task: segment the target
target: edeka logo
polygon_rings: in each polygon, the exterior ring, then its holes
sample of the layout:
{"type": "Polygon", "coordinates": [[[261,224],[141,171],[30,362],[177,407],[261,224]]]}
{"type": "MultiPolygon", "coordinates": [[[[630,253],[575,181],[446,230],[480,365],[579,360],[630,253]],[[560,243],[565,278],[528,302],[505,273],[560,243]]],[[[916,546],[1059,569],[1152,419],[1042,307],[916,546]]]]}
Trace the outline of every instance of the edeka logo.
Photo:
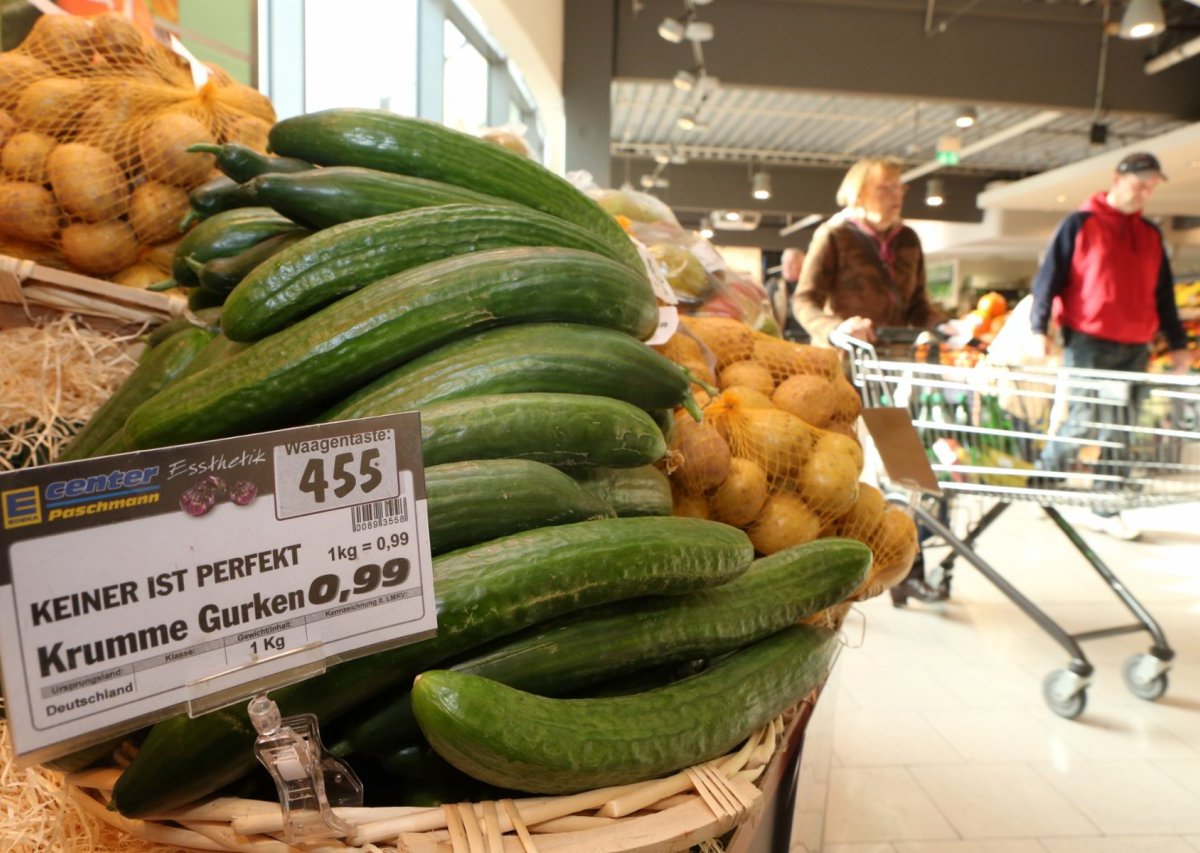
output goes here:
{"type": "Polygon", "coordinates": [[[10,490],[0,493],[0,511],[3,517],[3,528],[8,529],[41,523],[42,519],[42,510],[38,488],[34,485],[22,488],[10,490]]]}

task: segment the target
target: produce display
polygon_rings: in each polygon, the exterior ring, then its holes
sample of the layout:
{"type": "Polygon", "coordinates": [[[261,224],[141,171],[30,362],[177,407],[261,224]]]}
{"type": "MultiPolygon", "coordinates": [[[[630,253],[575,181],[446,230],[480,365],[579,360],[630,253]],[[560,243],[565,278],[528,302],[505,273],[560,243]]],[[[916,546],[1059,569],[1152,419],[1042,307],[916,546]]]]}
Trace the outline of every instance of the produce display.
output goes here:
{"type": "Polygon", "coordinates": [[[0,55],[0,242],[2,252],[141,287],[166,277],[161,263],[179,238],[189,192],[212,176],[214,156],[188,152],[190,146],[234,142],[262,151],[276,115],[268,99],[256,90],[235,82],[219,68],[208,68],[209,80],[197,87],[187,62],[138,30],[123,14],[108,12],[89,19],[65,14],[42,15],[19,47],[0,55]]]}
{"type": "MultiPolygon", "coordinates": [[[[446,800],[588,790],[672,773],[721,756],[821,686],[832,664],[845,608],[903,578],[917,547],[912,520],[859,480],[864,459],[853,429],[859,403],[833,352],[788,344],[730,317],[691,317],[665,346],[650,348],[659,306],[638,249],[615,218],[573,186],[507,148],[430,123],[380,111],[345,109],[288,119],[269,128],[271,157],[220,139],[189,145],[183,156],[216,163],[223,176],[194,185],[188,207],[191,228],[170,254],[172,282],[187,285],[192,311],[155,332],[138,367],[58,457],[64,460],[419,409],[438,620],[437,636],[346,662],[271,694],[284,714],[316,713],[334,748],[368,779],[368,805],[401,805],[430,796],[411,760],[436,763],[446,800]]],[[[218,793],[274,798],[256,769],[246,709],[236,705],[191,718],[180,714],[126,739],[135,746],[112,791],[112,808],[126,817],[156,817],[218,793]]],[[[188,513],[255,500],[253,486],[202,478],[186,493],[188,513]]],[[[113,751],[109,743],[54,763],[76,769],[113,751]]]]}

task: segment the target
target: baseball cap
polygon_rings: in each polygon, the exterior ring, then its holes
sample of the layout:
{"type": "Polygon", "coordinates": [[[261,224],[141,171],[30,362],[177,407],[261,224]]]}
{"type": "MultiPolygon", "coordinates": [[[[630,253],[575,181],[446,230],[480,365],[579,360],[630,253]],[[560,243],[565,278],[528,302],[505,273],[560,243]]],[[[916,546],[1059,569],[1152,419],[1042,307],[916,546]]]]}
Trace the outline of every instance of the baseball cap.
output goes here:
{"type": "Polygon", "coordinates": [[[1156,173],[1164,182],[1168,178],[1163,172],[1159,161],[1156,156],[1148,152],[1135,152],[1124,157],[1116,167],[1116,171],[1121,174],[1138,173],[1156,173]]]}

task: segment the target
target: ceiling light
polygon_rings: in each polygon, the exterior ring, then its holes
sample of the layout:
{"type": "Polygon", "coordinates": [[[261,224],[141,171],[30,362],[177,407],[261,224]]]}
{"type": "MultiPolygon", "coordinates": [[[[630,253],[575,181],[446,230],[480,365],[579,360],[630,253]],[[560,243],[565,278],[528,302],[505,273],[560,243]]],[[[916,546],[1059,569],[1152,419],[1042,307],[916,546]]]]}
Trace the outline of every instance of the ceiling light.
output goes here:
{"type": "Polygon", "coordinates": [[[677,165],[685,165],[688,163],[688,159],[687,155],[681,152],[674,152],[670,154],[669,160],[670,164],[677,165]]]}
{"type": "Polygon", "coordinates": [[[668,178],[653,174],[643,174],[640,179],[641,186],[646,189],[657,189],[669,188],[670,182],[668,178]]]}
{"type": "Polygon", "coordinates": [[[707,216],[703,216],[700,221],[699,232],[700,236],[707,240],[711,240],[715,234],[711,222],[707,216]]]}
{"type": "Polygon", "coordinates": [[[694,42],[704,42],[711,41],[715,34],[715,29],[712,23],[692,20],[687,23],[684,34],[687,39],[694,42]]]}
{"type": "Polygon", "coordinates": [[[689,111],[681,114],[678,118],[676,124],[681,129],[687,131],[704,129],[705,125],[694,113],[689,111]]]}
{"type": "Polygon", "coordinates": [[[654,155],[654,161],[660,165],[666,165],[671,163],[671,156],[668,152],[660,151],[654,155]]]}
{"type": "Polygon", "coordinates": [[[962,108],[956,113],[954,121],[956,127],[963,129],[971,127],[977,122],[977,113],[974,107],[967,106],[962,108]]]}
{"type": "Polygon", "coordinates": [[[926,181],[926,189],[925,202],[927,206],[936,207],[944,205],[945,197],[943,181],[939,178],[932,178],[926,181]]]}
{"type": "Polygon", "coordinates": [[[1118,32],[1120,37],[1128,39],[1142,39],[1161,34],[1165,29],[1165,23],[1162,6],[1160,0],[1130,0],[1120,23],[1118,32]]]}
{"type": "Polygon", "coordinates": [[[714,229],[720,231],[753,231],[759,226],[762,216],[760,212],[753,210],[731,210],[714,210],[711,214],[711,222],[714,229]]]}
{"type": "Polygon", "coordinates": [[[769,173],[763,171],[755,172],[752,178],[752,194],[755,199],[762,200],[767,200],[771,198],[771,181],[769,173]]]}
{"type": "Polygon", "coordinates": [[[680,70],[674,75],[673,82],[675,88],[685,92],[690,92],[695,88],[697,81],[697,75],[691,71],[685,70],[680,70]]]}
{"type": "Polygon", "coordinates": [[[677,19],[668,17],[663,19],[663,21],[658,25],[657,32],[666,41],[677,44],[683,41],[686,29],[685,23],[677,19]]]}

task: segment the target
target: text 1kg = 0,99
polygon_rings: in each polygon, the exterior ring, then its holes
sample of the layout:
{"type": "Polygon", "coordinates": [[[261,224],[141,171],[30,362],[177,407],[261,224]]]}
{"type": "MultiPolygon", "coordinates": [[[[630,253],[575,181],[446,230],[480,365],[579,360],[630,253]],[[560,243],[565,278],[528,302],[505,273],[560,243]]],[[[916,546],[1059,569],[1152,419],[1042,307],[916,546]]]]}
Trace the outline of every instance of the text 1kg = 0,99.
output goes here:
{"type": "Polygon", "coordinates": [[[394,429],[371,429],[355,432],[280,444],[274,447],[276,511],[277,518],[283,519],[395,498],[400,494],[394,429]]]}

